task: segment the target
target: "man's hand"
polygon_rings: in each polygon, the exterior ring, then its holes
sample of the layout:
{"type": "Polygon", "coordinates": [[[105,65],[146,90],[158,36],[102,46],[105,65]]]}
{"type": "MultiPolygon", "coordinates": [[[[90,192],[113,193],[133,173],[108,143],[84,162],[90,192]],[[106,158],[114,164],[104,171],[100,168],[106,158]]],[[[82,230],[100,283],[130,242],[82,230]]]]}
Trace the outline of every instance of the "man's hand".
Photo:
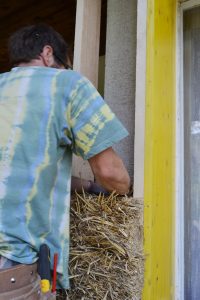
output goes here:
{"type": "Polygon", "coordinates": [[[90,186],[88,190],[88,193],[92,194],[99,195],[100,193],[105,195],[109,195],[110,193],[101,186],[95,182],[91,181],[90,182],[90,186]]]}
{"type": "Polygon", "coordinates": [[[96,183],[90,180],[87,180],[72,176],[71,185],[71,191],[73,194],[76,190],[77,193],[82,193],[83,191],[83,190],[88,193],[98,195],[101,193],[107,195],[109,194],[103,187],[96,183]]]}
{"type": "Polygon", "coordinates": [[[92,170],[95,178],[98,184],[99,184],[108,191],[110,192],[115,191],[119,194],[123,195],[128,193],[130,188],[130,178],[126,169],[121,159],[115,152],[112,148],[109,148],[94,156],[88,160],[92,170]]]}

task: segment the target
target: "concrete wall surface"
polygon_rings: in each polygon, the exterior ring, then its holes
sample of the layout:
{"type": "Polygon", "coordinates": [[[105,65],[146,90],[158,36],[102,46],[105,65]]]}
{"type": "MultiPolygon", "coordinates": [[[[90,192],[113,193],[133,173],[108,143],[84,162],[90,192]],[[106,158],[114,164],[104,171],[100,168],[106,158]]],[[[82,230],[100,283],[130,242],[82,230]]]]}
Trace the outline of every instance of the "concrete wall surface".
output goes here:
{"type": "Polygon", "coordinates": [[[134,151],[134,118],[135,96],[136,52],[137,10],[137,0],[108,0],[107,23],[106,57],[105,76],[105,85],[104,96],[106,101],[122,122],[129,132],[130,136],[117,144],[114,148],[124,161],[131,177],[133,177],[134,151]]]}

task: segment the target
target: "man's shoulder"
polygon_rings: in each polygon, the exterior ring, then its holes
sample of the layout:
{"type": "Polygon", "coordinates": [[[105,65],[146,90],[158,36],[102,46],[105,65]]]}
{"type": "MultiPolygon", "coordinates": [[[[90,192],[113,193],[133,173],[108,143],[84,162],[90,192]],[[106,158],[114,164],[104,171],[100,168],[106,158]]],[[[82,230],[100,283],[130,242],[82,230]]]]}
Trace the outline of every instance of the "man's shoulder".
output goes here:
{"type": "Polygon", "coordinates": [[[70,83],[70,81],[73,85],[75,87],[79,81],[83,78],[84,78],[81,74],[73,70],[58,69],[48,68],[51,70],[48,70],[48,74],[50,74],[55,77],[58,83],[63,84],[65,85],[70,83]]]}
{"type": "Polygon", "coordinates": [[[0,73],[0,79],[2,79],[8,76],[9,76],[10,72],[3,72],[5,73],[0,73]]]}

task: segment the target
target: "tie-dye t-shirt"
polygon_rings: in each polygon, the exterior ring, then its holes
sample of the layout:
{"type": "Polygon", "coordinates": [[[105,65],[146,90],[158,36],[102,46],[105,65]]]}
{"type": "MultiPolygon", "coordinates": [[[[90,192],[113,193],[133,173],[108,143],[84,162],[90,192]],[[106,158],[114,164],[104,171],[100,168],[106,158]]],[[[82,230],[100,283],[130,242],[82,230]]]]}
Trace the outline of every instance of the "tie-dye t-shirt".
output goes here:
{"type": "Polygon", "coordinates": [[[26,264],[31,264],[37,260],[39,246],[44,242],[50,247],[51,255],[51,266],[53,266],[52,256],[57,252],[59,257],[59,261],[57,270],[59,274],[59,283],[64,288],[69,287],[68,272],[69,237],[69,218],[70,196],[72,152],[87,159],[111,146],[127,135],[127,131],[115,116],[89,81],[77,72],[44,67],[17,67],[6,73],[0,75],[0,254],[9,259],[26,264]]]}

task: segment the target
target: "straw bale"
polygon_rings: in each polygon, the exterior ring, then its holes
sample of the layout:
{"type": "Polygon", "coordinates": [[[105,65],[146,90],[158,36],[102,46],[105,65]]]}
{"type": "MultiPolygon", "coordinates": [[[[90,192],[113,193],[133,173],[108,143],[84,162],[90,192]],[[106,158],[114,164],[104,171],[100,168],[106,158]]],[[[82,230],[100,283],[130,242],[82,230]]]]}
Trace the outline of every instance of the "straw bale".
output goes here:
{"type": "Polygon", "coordinates": [[[70,260],[69,267],[71,286],[71,290],[62,295],[57,299],[82,300],[137,300],[141,299],[141,292],[143,284],[143,246],[142,242],[143,238],[142,215],[142,203],[136,199],[125,197],[120,197],[113,193],[107,197],[103,195],[96,196],[86,195],[82,195],[76,194],[72,200],[70,228],[71,233],[70,260]]]}

